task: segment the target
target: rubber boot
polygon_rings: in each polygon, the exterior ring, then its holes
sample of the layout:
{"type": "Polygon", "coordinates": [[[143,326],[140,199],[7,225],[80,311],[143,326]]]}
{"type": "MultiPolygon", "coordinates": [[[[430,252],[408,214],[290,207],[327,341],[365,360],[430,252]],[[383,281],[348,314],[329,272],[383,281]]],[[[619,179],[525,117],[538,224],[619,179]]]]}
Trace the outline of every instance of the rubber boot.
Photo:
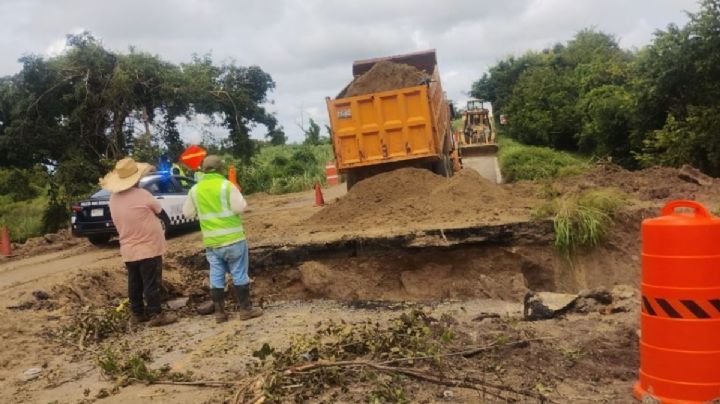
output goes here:
{"type": "Polygon", "coordinates": [[[242,320],[246,320],[258,317],[263,314],[263,310],[258,307],[253,307],[250,296],[250,284],[245,285],[234,285],[232,290],[237,304],[239,318],[242,320]]]}
{"type": "Polygon", "coordinates": [[[224,293],[224,289],[220,288],[211,288],[210,291],[210,295],[212,300],[214,304],[214,310],[216,323],[221,323],[227,321],[228,317],[225,311],[225,307],[224,300],[225,300],[224,293]]]}
{"type": "Polygon", "coordinates": [[[151,317],[148,322],[148,326],[153,327],[158,327],[163,326],[177,322],[177,316],[169,312],[163,311],[151,317]]]}

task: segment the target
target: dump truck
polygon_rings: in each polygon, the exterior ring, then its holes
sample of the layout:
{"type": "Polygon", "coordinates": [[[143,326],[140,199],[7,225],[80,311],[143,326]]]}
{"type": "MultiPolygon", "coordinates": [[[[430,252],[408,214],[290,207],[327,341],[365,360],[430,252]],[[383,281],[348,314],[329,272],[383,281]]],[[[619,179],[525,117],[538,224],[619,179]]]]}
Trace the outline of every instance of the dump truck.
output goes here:
{"type": "Polygon", "coordinates": [[[354,61],[352,69],[354,80],[334,99],[326,98],[333,147],[338,171],[346,175],[348,190],[360,180],[382,172],[408,166],[428,168],[441,175],[450,176],[453,172],[452,154],[455,148],[451,125],[451,110],[441,85],[435,49],[421,52],[364,60],[354,61]],[[422,72],[426,78],[416,83],[380,91],[347,96],[348,89],[360,80],[367,80],[369,76],[362,77],[380,62],[408,65],[422,72]]]}

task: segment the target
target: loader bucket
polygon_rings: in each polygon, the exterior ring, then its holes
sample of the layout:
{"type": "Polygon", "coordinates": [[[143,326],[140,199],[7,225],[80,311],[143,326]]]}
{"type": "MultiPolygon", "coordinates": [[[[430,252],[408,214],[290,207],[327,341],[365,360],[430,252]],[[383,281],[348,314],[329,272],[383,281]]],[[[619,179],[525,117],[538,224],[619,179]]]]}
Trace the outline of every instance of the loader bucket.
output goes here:
{"type": "Polygon", "coordinates": [[[462,145],[460,148],[460,153],[462,157],[486,156],[491,155],[495,155],[498,151],[498,145],[495,143],[490,143],[486,144],[482,144],[462,145]]]}

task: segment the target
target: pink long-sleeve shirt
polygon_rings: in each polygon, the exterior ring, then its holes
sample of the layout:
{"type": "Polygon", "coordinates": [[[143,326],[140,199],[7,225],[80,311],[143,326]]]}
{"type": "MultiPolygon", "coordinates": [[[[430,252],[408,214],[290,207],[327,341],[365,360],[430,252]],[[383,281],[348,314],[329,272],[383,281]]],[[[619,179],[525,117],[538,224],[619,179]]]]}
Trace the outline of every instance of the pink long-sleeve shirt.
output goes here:
{"type": "Polygon", "coordinates": [[[145,189],[134,187],[124,191],[112,194],[109,203],[110,210],[113,222],[119,234],[120,250],[123,261],[128,262],[137,261],[163,255],[166,250],[166,242],[160,219],[155,215],[160,213],[162,209],[157,200],[145,189]]]}

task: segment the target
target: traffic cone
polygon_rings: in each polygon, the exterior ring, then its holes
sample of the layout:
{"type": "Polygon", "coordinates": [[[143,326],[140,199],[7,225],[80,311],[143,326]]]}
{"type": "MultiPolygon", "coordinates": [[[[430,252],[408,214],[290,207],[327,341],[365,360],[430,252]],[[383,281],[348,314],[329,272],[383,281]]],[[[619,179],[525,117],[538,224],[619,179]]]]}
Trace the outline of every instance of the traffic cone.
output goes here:
{"type": "Polygon", "coordinates": [[[228,180],[235,185],[238,189],[238,190],[242,191],[242,189],[240,185],[237,181],[237,177],[236,170],[234,166],[235,165],[229,165],[228,172],[228,180]]]}
{"type": "Polygon", "coordinates": [[[313,206],[320,207],[324,206],[324,200],[320,184],[319,182],[316,182],[315,189],[315,205],[313,206]]]}
{"type": "Polygon", "coordinates": [[[8,257],[12,256],[12,251],[9,233],[8,227],[4,225],[0,231],[0,252],[3,256],[8,257]]]}

